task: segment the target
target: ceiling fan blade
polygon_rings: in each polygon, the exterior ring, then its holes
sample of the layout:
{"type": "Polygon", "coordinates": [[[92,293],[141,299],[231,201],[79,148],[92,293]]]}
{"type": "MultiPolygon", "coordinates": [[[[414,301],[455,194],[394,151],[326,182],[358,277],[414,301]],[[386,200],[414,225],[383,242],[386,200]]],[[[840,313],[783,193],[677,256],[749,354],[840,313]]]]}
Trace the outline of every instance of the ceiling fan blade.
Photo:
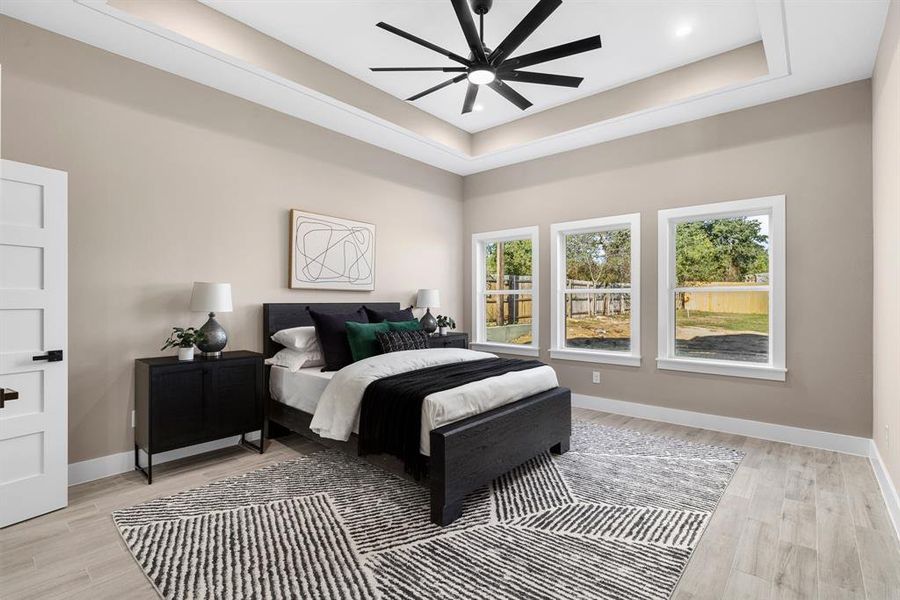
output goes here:
{"type": "Polygon", "coordinates": [[[498,78],[504,80],[567,87],[578,88],[584,77],[577,77],[553,74],[523,71],[512,71],[497,74],[498,78]]]}
{"type": "Polygon", "coordinates": [[[465,73],[443,82],[406,99],[408,101],[413,101],[418,99],[424,96],[448,86],[461,81],[467,77],[465,73]]]}
{"type": "Polygon", "coordinates": [[[503,62],[499,67],[502,71],[508,71],[573,55],[597,49],[601,47],[601,37],[598,35],[538,51],[509,59],[503,62]]]}
{"type": "Polygon", "coordinates": [[[466,66],[471,66],[472,62],[465,58],[459,55],[449,51],[423,39],[399,29],[384,22],[379,22],[376,26],[401,37],[432,50],[466,66]]]}
{"type": "Polygon", "coordinates": [[[418,72],[425,71],[448,72],[467,72],[467,67],[373,67],[369,69],[374,72],[418,72]]]}
{"type": "Polygon", "coordinates": [[[533,104],[508,85],[499,80],[496,80],[488,85],[488,86],[502,96],[522,110],[528,109],[533,104]]]}
{"type": "Polygon", "coordinates": [[[473,56],[476,63],[483,63],[487,62],[487,58],[470,10],[468,4],[467,0],[450,0],[452,4],[461,27],[473,56]]]}
{"type": "Polygon", "coordinates": [[[468,85],[462,110],[462,114],[466,114],[472,111],[478,91],[479,86],[475,84],[469,83],[468,85]]]}
{"type": "Polygon", "coordinates": [[[561,4],[563,0],[540,0],[523,19],[492,52],[488,59],[493,64],[497,65],[518,48],[561,4]]]}

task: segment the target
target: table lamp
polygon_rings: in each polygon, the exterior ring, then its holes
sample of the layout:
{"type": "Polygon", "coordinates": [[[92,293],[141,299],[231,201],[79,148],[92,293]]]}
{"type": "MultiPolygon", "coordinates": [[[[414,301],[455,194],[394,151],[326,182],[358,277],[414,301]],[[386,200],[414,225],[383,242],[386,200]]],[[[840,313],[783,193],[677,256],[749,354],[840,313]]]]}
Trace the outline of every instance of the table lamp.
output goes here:
{"type": "Polygon", "coordinates": [[[431,334],[437,329],[437,323],[435,318],[430,312],[430,308],[440,308],[439,291],[436,289],[419,289],[417,293],[416,308],[426,308],[425,314],[421,317],[420,322],[422,328],[426,333],[431,334]]]}
{"type": "Polygon", "coordinates": [[[209,320],[198,330],[204,334],[204,339],[196,344],[203,357],[210,358],[215,358],[219,357],[227,342],[227,335],[224,329],[215,319],[215,312],[232,312],[231,287],[229,283],[194,282],[190,306],[190,310],[196,312],[208,312],[209,320]]]}

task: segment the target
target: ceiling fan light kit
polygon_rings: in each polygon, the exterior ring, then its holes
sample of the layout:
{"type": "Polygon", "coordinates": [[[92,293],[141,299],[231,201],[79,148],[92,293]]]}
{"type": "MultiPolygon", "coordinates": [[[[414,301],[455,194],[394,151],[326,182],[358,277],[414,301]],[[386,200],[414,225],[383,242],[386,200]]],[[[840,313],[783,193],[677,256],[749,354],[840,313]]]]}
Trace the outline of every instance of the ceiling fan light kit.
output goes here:
{"type": "Polygon", "coordinates": [[[590,37],[515,57],[507,58],[561,5],[562,0],[540,0],[522,20],[494,50],[484,44],[484,16],[491,8],[493,0],[471,0],[471,12],[467,0],[450,0],[470,50],[468,59],[416,36],[383,22],[377,23],[378,27],[449,58],[462,66],[440,67],[372,67],[371,71],[417,72],[434,71],[460,74],[406,99],[412,101],[459,82],[466,80],[468,85],[462,110],[463,114],[472,112],[479,86],[487,86],[522,110],[527,109],[533,104],[507,84],[508,81],[577,88],[584,78],[520,70],[518,69],[601,48],[600,35],[590,37]],[[479,15],[479,25],[476,29],[472,13],[479,15]]]}
{"type": "Polygon", "coordinates": [[[488,84],[494,81],[496,77],[494,70],[489,68],[472,68],[467,75],[468,81],[477,85],[483,85],[488,84]]]}

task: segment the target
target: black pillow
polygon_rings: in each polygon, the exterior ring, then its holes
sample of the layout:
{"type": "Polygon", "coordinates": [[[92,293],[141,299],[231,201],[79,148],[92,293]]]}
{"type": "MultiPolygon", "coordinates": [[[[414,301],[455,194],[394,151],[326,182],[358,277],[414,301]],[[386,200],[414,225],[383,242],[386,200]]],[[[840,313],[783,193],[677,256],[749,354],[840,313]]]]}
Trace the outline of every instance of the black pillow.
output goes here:
{"type": "Polygon", "coordinates": [[[363,306],[370,323],[379,323],[385,321],[395,322],[416,320],[415,316],[413,315],[412,306],[398,311],[379,311],[363,306]]]}
{"type": "Polygon", "coordinates": [[[424,331],[418,330],[395,330],[397,331],[380,332],[376,333],[376,337],[382,349],[382,353],[410,350],[424,349],[428,348],[428,335],[424,331]]]}
{"type": "Polygon", "coordinates": [[[352,363],[353,359],[347,336],[345,323],[349,321],[361,323],[369,323],[365,311],[361,308],[351,313],[325,313],[313,310],[307,307],[308,312],[313,320],[316,332],[322,351],[325,364],[321,371],[336,371],[352,363]]]}

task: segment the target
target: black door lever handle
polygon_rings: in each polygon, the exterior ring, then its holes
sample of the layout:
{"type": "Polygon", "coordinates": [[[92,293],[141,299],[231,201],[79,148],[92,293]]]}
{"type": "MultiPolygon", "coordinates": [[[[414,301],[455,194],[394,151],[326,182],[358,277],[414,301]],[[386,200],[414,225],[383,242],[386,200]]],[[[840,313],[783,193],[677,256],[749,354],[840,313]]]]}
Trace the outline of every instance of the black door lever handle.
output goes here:
{"type": "Polygon", "coordinates": [[[11,400],[18,399],[19,393],[13,389],[5,388],[0,388],[0,409],[4,408],[5,402],[11,400]]]}
{"type": "Polygon", "coordinates": [[[63,350],[51,350],[45,355],[33,356],[33,361],[38,361],[45,360],[49,362],[59,362],[63,360],[63,350]]]}

